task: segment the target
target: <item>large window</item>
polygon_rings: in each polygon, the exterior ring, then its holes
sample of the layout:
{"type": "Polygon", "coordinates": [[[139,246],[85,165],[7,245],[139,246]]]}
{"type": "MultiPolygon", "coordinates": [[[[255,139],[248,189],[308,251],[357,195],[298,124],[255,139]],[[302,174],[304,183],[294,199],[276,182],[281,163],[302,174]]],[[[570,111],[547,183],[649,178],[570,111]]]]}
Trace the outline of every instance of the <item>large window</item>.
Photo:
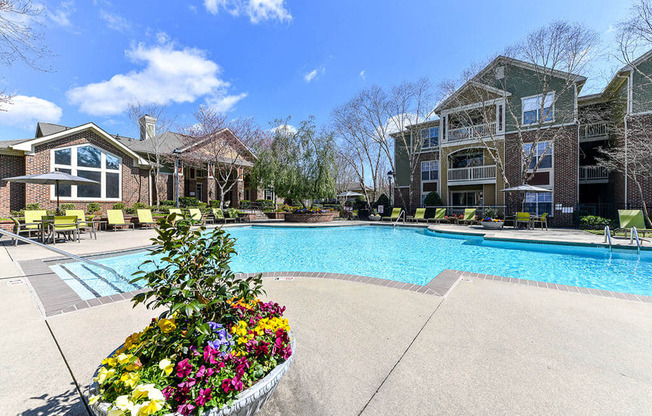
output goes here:
{"type": "Polygon", "coordinates": [[[553,212],[553,193],[526,193],[525,198],[525,202],[524,207],[526,212],[535,213],[533,214],[542,215],[543,213],[547,213],[552,216],[553,212]]]}
{"type": "Polygon", "coordinates": [[[532,97],[524,98],[522,100],[522,120],[523,124],[532,124],[540,122],[546,122],[553,121],[554,117],[554,92],[550,92],[545,95],[545,100],[543,94],[532,97]]]}
{"type": "Polygon", "coordinates": [[[438,163],[437,159],[432,161],[425,161],[421,162],[421,181],[438,180],[438,163]]]}
{"type": "Polygon", "coordinates": [[[429,128],[421,129],[422,149],[426,149],[435,148],[438,146],[439,136],[439,127],[433,127],[429,128]]]}
{"type": "MultiPolygon", "coordinates": [[[[104,200],[121,200],[121,171],[122,159],[92,145],[83,145],[52,150],[52,161],[54,170],[71,174],[98,182],[98,184],[72,186],[63,184],[59,188],[59,197],[63,199],[104,200]]],[[[56,190],[52,185],[51,198],[56,198],[56,190]]]]}
{"type": "Polygon", "coordinates": [[[482,150],[465,150],[457,152],[450,156],[450,168],[465,168],[479,166],[484,166],[484,158],[482,150]]]}
{"type": "MultiPolygon", "coordinates": [[[[549,142],[539,142],[536,146],[532,152],[532,157],[528,168],[533,170],[541,157],[541,161],[537,170],[542,169],[550,169],[553,167],[552,154],[552,144],[549,142]]],[[[525,155],[529,155],[532,148],[534,144],[524,144],[523,147],[525,155]]]]}

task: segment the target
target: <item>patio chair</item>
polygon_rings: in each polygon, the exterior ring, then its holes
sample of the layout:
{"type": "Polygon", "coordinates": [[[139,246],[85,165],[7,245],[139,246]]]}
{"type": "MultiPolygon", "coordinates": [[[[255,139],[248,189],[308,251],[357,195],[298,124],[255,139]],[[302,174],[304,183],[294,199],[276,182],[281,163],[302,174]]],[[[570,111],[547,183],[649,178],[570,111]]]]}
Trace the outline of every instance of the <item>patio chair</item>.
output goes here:
{"type": "Polygon", "coordinates": [[[152,213],[150,209],[138,209],[137,212],[138,222],[141,227],[146,228],[153,228],[156,224],[152,216],[152,213]]]}
{"type": "MultiPolygon", "coordinates": [[[[32,236],[32,232],[37,232],[38,234],[40,230],[37,223],[37,229],[34,228],[34,224],[26,223],[21,223],[18,219],[14,217],[10,217],[13,222],[14,222],[13,233],[19,235],[22,233],[28,233],[28,237],[31,238],[32,236]]],[[[13,238],[14,245],[18,245],[18,240],[15,238],[13,238]]]]}
{"type": "Polygon", "coordinates": [[[446,209],[444,208],[437,208],[435,214],[436,215],[432,218],[427,219],[428,223],[431,220],[436,223],[440,223],[443,221],[447,221],[446,217],[445,219],[446,213],[446,209]]]}
{"type": "MultiPolygon", "coordinates": [[[[30,229],[34,231],[44,233],[45,230],[40,222],[44,216],[47,216],[47,210],[26,210],[24,214],[25,218],[24,225],[26,229],[30,229]]],[[[45,237],[42,235],[43,239],[45,237]]]]}
{"type": "Polygon", "coordinates": [[[516,214],[516,218],[514,227],[517,228],[519,224],[523,223],[524,224],[525,224],[528,230],[531,226],[531,222],[530,213],[524,212],[517,212],[516,214]]]}
{"type": "Polygon", "coordinates": [[[122,228],[125,227],[134,229],[134,224],[129,222],[129,223],[124,220],[123,210],[107,210],[108,226],[113,227],[114,232],[118,227],[122,228]]]}
{"type": "Polygon", "coordinates": [[[382,217],[381,220],[384,221],[391,221],[396,220],[400,217],[402,210],[401,208],[393,208],[391,216],[387,217],[382,217]]]}
{"type": "Polygon", "coordinates": [[[183,218],[183,214],[181,209],[177,208],[172,208],[170,209],[169,210],[169,214],[176,214],[176,217],[172,220],[172,224],[174,224],[178,221],[183,218]]]}
{"type": "Polygon", "coordinates": [[[216,222],[220,221],[224,223],[231,222],[231,221],[235,222],[235,219],[231,218],[226,218],[223,213],[223,211],[219,208],[212,208],[213,215],[216,222]]]}
{"type": "Polygon", "coordinates": [[[204,223],[202,214],[200,210],[196,208],[190,208],[189,211],[191,218],[192,221],[195,222],[202,224],[204,223]]]}
{"type": "Polygon", "coordinates": [[[536,228],[536,224],[541,224],[541,229],[544,229],[544,225],[546,230],[548,230],[547,218],[548,214],[549,213],[543,213],[541,216],[532,220],[532,228],[536,228]]]}
{"type": "Polygon", "coordinates": [[[74,209],[76,210],[65,210],[65,216],[76,216],[79,229],[79,231],[88,231],[91,238],[97,238],[96,230],[92,221],[95,216],[91,216],[91,220],[87,222],[84,211],[74,209]]]}
{"type": "Polygon", "coordinates": [[[67,215],[63,216],[55,216],[54,221],[50,226],[50,234],[52,239],[52,243],[56,245],[56,238],[57,234],[61,234],[67,239],[73,241],[76,239],[78,243],[80,240],[79,236],[79,232],[78,217],[75,215],[67,215]]]}
{"type": "Polygon", "coordinates": [[[238,214],[236,210],[234,209],[227,209],[226,213],[227,213],[228,218],[232,219],[236,222],[242,222],[243,220],[238,214]]]}
{"type": "Polygon", "coordinates": [[[425,218],[425,213],[426,209],[424,208],[417,208],[415,212],[414,216],[410,216],[406,217],[406,220],[409,221],[418,222],[423,221],[428,222],[425,218]]]}
{"type": "Polygon", "coordinates": [[[477,223],[476,218],[476,209],[465,209],[464,215],[462,219],[460,219],[458,223],[471,225],[472,224],[477,223]]]}
{"type": "Polygon", "coordinates": [[[642,210],[618,210],[619,218],[619,226],[618,230],[624,230],[627,237],[627,229],[631,233],[632,228],[636,227],[638,234],[652,233],[652,229],[647,229],[645,225],[645,219],[642,210]]]}

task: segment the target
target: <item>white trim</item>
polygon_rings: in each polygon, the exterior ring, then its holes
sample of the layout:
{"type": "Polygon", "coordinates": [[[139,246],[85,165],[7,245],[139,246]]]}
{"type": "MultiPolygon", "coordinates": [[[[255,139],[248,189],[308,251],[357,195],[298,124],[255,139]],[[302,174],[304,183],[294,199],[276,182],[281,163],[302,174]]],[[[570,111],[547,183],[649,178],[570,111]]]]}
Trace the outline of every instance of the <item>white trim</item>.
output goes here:
{"type": "MultiPolygon", "coordinates": [[[[123,159],[120,157],[104,149],[89,143],[60,147],[50,149],[50,171],[55,171],[57,168],[70,170],[72,175],[78,176],[78,171],[80,170],[100,173],[101,177],[100,182],[100,197],[80,197],[77,195],[78,185],[71,185],[71,196],[59,196],[60,201],[82,201],[105,202],[118,202],[122,201],[123,191],[123,176],[122,172],[123,166],[123,159]],[[92,147],[100,152],[100,168],[79,166],[77,162],[77,149],[81,147],[92,147]],[[118,174],[118,198],[106,198],[106,173],[118,174]],[[65,149],[70,149],[70,156],[71,158],[70,165],[55,164],[55,152],[65,149]],[[120,167],[116,170],[106,168],[106,154],[118,159],[120,167]]],[[[55,189],[55,185],[50,185],[50,201],[57,201],[55,189]]]]}
{"type": "Polygon", "coordinates": [[[556,94],[554,90],[546,94],[544,99],[544,93],[537,94],[529,96],[521,97],[521,125],[526,126],[552,124],[554,125],[555,121],[556,100],[555,98],[556,94]],[[537,120],[531,123],[525,123],[524,118],[524,100],[530,100],[539,98],[540,96],[542,103],[538,103],[536,108],[537,114],[537,120]],[[552,114],[552,120],[539,120],[539,110],[543,110],[549,107],[545,107],[545,100],[552,94],[552,100],[550,106],[552,114]]]}
{"type": "Polygon", "coordinates": [[[34,147],[40,144],[55,140],[81,132],[88,129],[93,130],[125,153],[130,156],[141,166],[150,166],[149,162],[127,147],[105,131],[93,123],[91,122],[79,126],[50,135],[19,143],[11,147],[13,150],[17,150],[25,152],[34,152],[34,147]]]}

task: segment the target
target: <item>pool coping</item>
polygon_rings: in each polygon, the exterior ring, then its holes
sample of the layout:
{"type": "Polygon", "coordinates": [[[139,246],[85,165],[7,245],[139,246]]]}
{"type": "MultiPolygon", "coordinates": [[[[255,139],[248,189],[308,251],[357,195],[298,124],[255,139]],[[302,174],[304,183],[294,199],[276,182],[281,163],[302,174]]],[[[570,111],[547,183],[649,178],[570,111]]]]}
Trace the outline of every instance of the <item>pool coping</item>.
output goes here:
{"type": "MultiPolygon", "coordinates": [[[[590,295],[644,303],[652,303],[652,296],[639,295],[605,290],[564,285],[553,283],[484,274],[450,269],[446,269],[440,273],[424,285],[413,284],[386,279],[357,275],[326,272],[309,272],[289,271],[267,272],[261,273],[262,277],[278,280],[292,280],[296,278],[319,278],[348,281],[410,291],[426,295],[445,297],[450,293],[461,280],[476,278],[506,283],[518,284],[573,293],[590,295]]],[[[62,314],[86,309],[124,300],[129,300],[139,293],[144,293],[147,289],[142,289],[84,300],[48,266],[45,260],[29,260],[19,262],[31,290],[37,300],[37,306],[43,317],[47,318],[62,314]]],[[[236,276],[244,278],[256,275],[260,273],[242,273],[236,276]]]]}

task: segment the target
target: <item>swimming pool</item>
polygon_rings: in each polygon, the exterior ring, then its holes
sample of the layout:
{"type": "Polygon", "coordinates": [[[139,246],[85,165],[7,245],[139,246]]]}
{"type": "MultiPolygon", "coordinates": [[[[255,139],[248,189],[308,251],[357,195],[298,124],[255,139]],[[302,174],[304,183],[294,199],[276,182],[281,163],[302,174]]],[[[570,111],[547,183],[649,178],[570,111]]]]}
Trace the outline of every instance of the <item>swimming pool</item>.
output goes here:
{"type": "MultiPolygon", "coordinates": [[[[445,269],[449,269],[630,293],[652,296],[652,253],[627,250],[610,252],[607,248],[485,240],[481,237],[434,233],[423,229],[373,226],[304,228],[297,227],[249,226],[228,229],[228,233],[235,237],[238,254],[232,261],[232,270],[243,273],[280,271],[327,272],[361,275],[424,285],[445,269]]],[[[128,279],[117,281],[101,271],[80,263],[52,265],[53,270],[84,299],[134,290],[138,287],[127,283],[128,279]]],[[[129,277],[147,256],[144,251],[95,260],[117,270],[121,275],[129,277]]]]}

